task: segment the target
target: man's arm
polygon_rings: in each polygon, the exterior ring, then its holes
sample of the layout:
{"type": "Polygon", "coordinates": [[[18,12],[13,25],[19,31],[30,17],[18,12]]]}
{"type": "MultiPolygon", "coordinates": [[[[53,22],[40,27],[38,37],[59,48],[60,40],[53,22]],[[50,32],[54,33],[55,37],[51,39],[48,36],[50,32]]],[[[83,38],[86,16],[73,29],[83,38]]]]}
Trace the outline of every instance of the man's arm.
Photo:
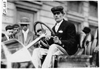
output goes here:
{"type": "Polygon", "coordinates": [[[50,46],[44,42],[42,41],[44,40],[40,40],[40,42],[41,42],[43,46],[48,47],[50,46]]]}

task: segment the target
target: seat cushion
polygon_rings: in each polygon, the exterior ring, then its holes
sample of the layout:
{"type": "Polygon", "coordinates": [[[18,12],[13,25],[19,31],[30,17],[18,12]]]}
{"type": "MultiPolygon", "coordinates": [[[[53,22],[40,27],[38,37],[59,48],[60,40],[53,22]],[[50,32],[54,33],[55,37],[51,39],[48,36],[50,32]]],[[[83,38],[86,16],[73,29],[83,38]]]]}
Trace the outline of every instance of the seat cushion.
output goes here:
{"type": "MultiPolygon", "coordinates": [[[[56,60],[55,64],[56,62],[56,67],[58,68],[62,68],[75,67],[84,67],[89,66],[89,61],[91,57],[91,56],[86,55],[74,56],[73,54],[73,56],[59,55],[60,56],[56,56],[55,62],[56,60]]],[[[55,65],[54,64],[54,66],[55,66],[55,65]]]]}

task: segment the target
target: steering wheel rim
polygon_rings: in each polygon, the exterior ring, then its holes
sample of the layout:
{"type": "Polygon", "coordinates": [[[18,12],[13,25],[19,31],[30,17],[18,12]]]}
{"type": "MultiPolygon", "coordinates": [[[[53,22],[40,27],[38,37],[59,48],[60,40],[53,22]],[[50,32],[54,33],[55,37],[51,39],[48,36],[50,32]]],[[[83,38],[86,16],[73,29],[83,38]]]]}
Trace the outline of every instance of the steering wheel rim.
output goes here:
{"type": "Polygon", "coordinates": [[[35,21],[34,28],[35,35],[37,35],[36,29],[36,25],[39,24],[43,25],[48,28],[51,33],[52,36],[55,36],[55,34],[53,30],[48,26],[44,23],[40,21],[37,21],[36,23],[35,21]]]}

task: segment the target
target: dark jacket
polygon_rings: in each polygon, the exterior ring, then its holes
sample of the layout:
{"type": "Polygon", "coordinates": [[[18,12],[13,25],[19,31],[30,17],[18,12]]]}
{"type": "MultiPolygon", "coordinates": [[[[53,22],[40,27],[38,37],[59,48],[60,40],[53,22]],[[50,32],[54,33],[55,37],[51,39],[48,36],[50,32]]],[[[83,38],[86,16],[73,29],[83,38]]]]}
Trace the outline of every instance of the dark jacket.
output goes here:
{"type": "Polygon", "coordinates": [[[77,46],[76,35],[76,30],[74,24],[73,24],[68,21],[63,20],[63,21],[59,28],[57,32],[55,32],[55,26],[52,28],[56,35],[57,36],[58,36],[61,41],[63,46],[62,47],[67,51],[69,55],[73,55],[77,50],[77,46]]]}

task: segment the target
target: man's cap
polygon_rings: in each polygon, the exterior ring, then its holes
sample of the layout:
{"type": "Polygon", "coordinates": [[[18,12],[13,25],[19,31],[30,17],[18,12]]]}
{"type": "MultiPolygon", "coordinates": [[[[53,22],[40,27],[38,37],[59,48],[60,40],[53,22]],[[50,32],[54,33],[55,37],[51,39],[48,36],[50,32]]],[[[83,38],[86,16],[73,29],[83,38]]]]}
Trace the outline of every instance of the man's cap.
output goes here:
{"type": "Polygon", "coordinates": [[[21,26],[19,24],[15,24],[14,23],[13,28],[19,28],[21,26]]]}
{"type": "Polygon", "coordinates": [[[52,13],[59,12],[64,13],[63,9],[65,9],[61,6],[56,6],[52,8],[51,9],[52,13]]]}
{"type": "Polygon", "coordinates": [[[88,33],[90,33],[91,29],[88,27],[84,27],[83,32],[87,34],[88,33]]]}
{"type": "Polygon", "coordinates": [[[25,26],[29,25],[30,20],[29,19],[28,17],[23,17],[19,20],[21,21],[19,22],[21,26],[25,26]]]}
{"type": "Polygon", "coordinates": [[[24,23],[19,24],[22,26],[28,26],[30,24],[24,23]]]}
{"type": "Polygon", "coordinates": [[[9,25],[8,24],[5,28],[6,32],[8,30],[12,30],[13,28],[13,26],[9,25]]]}

